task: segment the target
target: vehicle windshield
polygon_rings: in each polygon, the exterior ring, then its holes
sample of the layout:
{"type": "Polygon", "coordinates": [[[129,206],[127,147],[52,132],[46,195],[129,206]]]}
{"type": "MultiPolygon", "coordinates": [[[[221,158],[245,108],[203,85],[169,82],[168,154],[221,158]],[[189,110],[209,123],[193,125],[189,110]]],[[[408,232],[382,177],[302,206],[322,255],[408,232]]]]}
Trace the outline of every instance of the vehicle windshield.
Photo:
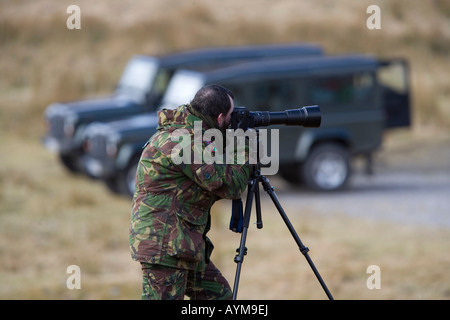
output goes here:
{"type": "Polygon", "coordinates": [[[166,92],[163,98],[162,103],[162,108],[172,109],[184,104],[190,103],[190,102],[194,97],[197,91],[203,86],[204,82],[203,78],[197,73],[184,70],[180,70],[174,75],[170,81],[166,92]]]}
{"type": "Polygon", "coordinates": [[[150,59],[141,59],[137,58],[131,60],[127,65],[123,73],[118,85],[116,92],[119,95],[123,95],[142,101],[142,99],[145,99],[145,94],[150,91],[151,87],[153,86],[154,80],[158,70],[158,64],[156,60],[150,59]]]}

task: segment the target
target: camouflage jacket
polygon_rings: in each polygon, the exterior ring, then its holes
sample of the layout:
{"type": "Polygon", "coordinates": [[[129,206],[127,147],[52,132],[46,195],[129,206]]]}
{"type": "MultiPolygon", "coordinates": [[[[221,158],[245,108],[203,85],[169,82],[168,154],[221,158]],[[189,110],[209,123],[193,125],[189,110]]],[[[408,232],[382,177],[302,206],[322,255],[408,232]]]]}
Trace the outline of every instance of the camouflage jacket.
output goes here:
{"type": "MultiPolygon", "coordinates": [[[[202,120],[190,113],[187,106],[183,105],[174,110],[163,110],[159,112],[159,124],[157,132],[152,136],[144,148],[137,168],[135,192],[133,196],[129,240],[132,258],[139,261],[192,270],[202,270],[212,249],[212,245],[206,235],[210,226],[210,209],[217,199],[237,199],[246,188],[250,170],[249,164],[226,164],[208,163],[191,164],[187,163],[175,164],[171,156],[173,150],[178,143],[172,139],[175,129],[184,128],[193,138],[194,122],[202,120]]],[[[203,131],[208,129],[205,122],[201,122],[203,131]]],[[[203,141],[203,148],[207,145],[203,141]]]]}

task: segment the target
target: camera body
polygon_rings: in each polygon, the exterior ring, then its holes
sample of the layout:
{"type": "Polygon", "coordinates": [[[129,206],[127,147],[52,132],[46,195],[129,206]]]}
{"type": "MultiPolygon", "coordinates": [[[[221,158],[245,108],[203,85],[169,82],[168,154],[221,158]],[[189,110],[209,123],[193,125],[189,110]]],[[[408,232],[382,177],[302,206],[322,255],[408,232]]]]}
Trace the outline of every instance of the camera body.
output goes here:
{"type": "Polygon", "coordinates": [[[313,127],[320,127],[321,121],[321,115],[319,106],[314,105],[312,106],[307,106],[296,109],[290,109],[280,112],[258,111],[250,111],[245,107],[235,107],[235,108],[231,115],[230,128],[235,130],[240,129],[246,130],[252,128],[264,126],[278,125],[313,127]]]}

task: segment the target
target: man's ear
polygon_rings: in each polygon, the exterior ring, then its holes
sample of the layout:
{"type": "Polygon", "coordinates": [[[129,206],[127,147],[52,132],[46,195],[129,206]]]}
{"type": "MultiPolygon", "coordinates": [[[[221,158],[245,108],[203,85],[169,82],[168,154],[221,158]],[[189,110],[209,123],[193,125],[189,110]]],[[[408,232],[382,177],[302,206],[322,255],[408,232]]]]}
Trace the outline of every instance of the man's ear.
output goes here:
{"type": "Polygon", "coordinates": [[[224,121],[225,116],[224,115],[223,113],[220,113],[217,118],[217,123],[220,125],[222,125],[224,121]]]}

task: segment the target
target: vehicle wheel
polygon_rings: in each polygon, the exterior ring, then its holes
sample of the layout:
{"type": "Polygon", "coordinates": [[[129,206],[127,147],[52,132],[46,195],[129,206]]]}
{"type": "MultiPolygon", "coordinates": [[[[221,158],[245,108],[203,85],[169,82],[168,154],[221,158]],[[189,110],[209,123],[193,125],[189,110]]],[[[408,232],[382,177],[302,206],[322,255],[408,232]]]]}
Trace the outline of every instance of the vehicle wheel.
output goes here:
{"type": "Polygon", "coordinates": [[[118,179],[117,177],[112,177],[110,178],[106,178],[103,180],[107,187],[110,191],[116,194],[121,194],[119,186],[118,179]]]}
{"type": "Polygon", "coordinates": [[[327,143],[319,145],[313,149],[307,158],[302,168],[302,172],[306,186],[314,190],[331,191],[342,189],[347,186],[351,173],[350,158],[348,150],[342,145],[335,143],[327,143]]]}
{"type": "Polygon", "coordinates": [[[285,180],[290,183],[294,185],[299,185],[302,181],[302,174],[297,173],[299,172],[298,167],[302,165],[297,163],[295,164],[287,164],[280,167],[279,171],[279,175],[285,180]]]}
{"type": "Polygon", "coordinates": [[[105,183],[109,190],[116,194],[120,194],[128,196],[133,196],[135,189],[135,178],[139,157],[134,157],[130,162],[127,167],[123,170],[118,172],[116,176],[104,180],[105,183]]]}
{"type": "Polygon", "coordinates": [[[72,155],[64,155],[60,154],[59,157],[61,162],[68,171],[72,173],[79,173],[81,172],[80,165],[80,161],[78,156],[72,155]]]}
{"type": "Polygon", "coordinates": [[[122,183],[124,186],[124,193],[132,197],[135,191],[135,182],[136,172],[138,164],[139,158],[134,158],[129,165],[124,173],[123,180],[122,178],[122,183]]]}

